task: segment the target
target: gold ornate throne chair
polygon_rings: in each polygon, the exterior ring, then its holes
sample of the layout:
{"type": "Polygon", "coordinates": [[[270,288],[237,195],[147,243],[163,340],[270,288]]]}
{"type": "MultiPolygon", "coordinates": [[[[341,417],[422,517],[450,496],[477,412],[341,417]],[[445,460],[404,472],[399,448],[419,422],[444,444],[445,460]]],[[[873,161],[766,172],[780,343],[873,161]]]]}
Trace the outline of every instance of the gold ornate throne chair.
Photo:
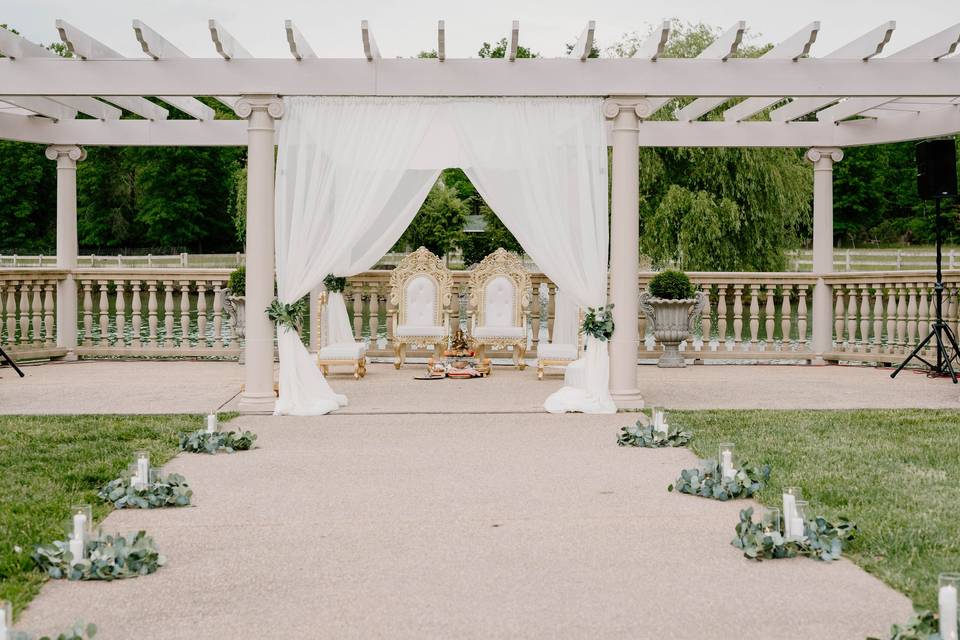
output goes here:
{"type": "Polygon", "coordinates": [[[477,356],[483,363],[487,349],[496,350],[512,347],[515,366],[522,370],[527,366],[524,360],[527,344],[527,312],[531,298],[531,279],[519,255],[501,248],[484,258],[473,270],[469,279],[471,328],[470,333],[477,351],[477,356]]]}
{"type": "Polygon", "coordinates": [[[453,280],[452,273],[447,269],[442,260],[424,247],[405,256],[390,275],[390,321],[393,328],[394,365],[398,369],[403,365],[408,347],[417,348],[432,347],[438,359],[448,343],[450,334],[449,323],[449,306],[451,301],[453,280]]]}

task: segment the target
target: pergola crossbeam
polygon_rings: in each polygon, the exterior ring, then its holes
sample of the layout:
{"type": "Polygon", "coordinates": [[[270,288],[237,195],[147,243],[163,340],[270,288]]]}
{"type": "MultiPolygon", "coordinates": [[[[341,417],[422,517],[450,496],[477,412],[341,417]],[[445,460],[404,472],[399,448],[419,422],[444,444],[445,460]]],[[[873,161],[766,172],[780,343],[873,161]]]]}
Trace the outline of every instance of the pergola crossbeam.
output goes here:
{"type": "Polygon", "coordinates": [[[438,20],[437,51],[437,56],[440,62],[446,60],[445,43],[445,24],[444,20],[438,20]]]}
{"type": "Polygon", "coordinates": [[[316,58],[316,55],[303,35],[295,25],[292,20],[285,20],[284,26],[287,40],[291,53],[296,60],[301,60],[305,58],[316,58]]]}
{"type": "Polygon", "coordinates": [[[374,37],[368,20],[361,20],[361,32],[364,55],[368,61],[378,61],[382,59],[381,54],[374,37]]]}
{"type": "Polygon", "coordinates": [[[582,61],[586,61],[589,57],[593,47],[594,41],[595,25],[595,21],[591,20],[587,24],[568,54],[569,57],[577,58],[582,61]]]}

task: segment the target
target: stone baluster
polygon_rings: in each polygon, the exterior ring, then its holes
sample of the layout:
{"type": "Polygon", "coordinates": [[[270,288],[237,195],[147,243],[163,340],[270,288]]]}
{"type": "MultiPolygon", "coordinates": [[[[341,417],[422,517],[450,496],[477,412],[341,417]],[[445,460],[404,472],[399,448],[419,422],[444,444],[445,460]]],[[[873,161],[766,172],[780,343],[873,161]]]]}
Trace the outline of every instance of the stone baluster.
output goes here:
{"type": "Polygon", "coordinates": [[[206,294],[207,282],[202,280],[196,282],[197,294],[197,347],[202,348],[206,348],[209,346],[207,336],[207,313],[206,294]]]}
{"type": "Polygon", "coordinates": [[[125,295],[125,284],[124,280],[115,280],[114,283],[116,292],[115,297],[115,325],[116,339],[115,346],[122,347],[126,346],[125,325],[126,314],[125,295]]]}
{"type": "Polygon", "coordinates": [[[891,283],[887,285],[886,328],[886,347],[885,352],[889,354],[893,354],[897,352],[897,298],[896,285],[891,283]]]}
{"type": "Polygon", "coordinates": [[[43,343],[42,336],[42,298],[41,294],[43,284],[41,280],[35,280],[33,283],[33,295],[31,304],[32,336],[32,341],[34,345],[39,347],[43,343]]]}
{"type": "Polygon", "coordinates": [[[758,351],[759,315],[759,308],[760,284],[750,284],[750,317],[749,321],[750,339],[749,351],[758,351]]]}
{"type": "Polygon", "coordinates": [[[131,347],[136,348],[141,348],[142,344],[141,338],[142,316],[141,285],[141,280],[130,280],[131,290],[131,347]]]}
{"type": "Polygon", "coordinates": [[[807,306],[808,292],[809,285],[801,283],[798,288],[797,321],[797,338],[798,348],[803,349],[809,348],[809,343],[807,338],[808,314],[807,306]]]}
{"type": "Polygon", "coordinates": [[[908,307],[906,285],[902,283],[897,284],[898,295],[897,318],[897,353],[906,353],[908,344],[907,333],[907,311],[908,307]]]}
{"type": "Polygon", "coordinates": [[[847,321],[846,325],[847,331],[847,350],[852,353],[858,352],[857,332],[858,318],[857,319],[858,307],[858,300],[857,285],[852,283],[848,285],[848,295],[846,315],[847,321]]]}
{"type": "Polygon", "coordinates": [[[784,284],[781,290],[782,299],[781,310],[781,351],[789,351],[791,344],[792,322],[792,311],[791,298],[793,289],[793,285],[788,285],[784,284]]]}
{"type": "Polygon", "coordinates": [[[946,297],[947,303],[945,306],[948,310],[945,322],[953,329],[955,337],[960,338],[960,317],[958,317],[958,294],[960,291],[956,283],[948,285],[946,297]]]}
{"type": "Polygon", "coordinates": [[[14,280],[8,283],[7,288],[6,320],[7,334],[7,339],[10,344],[17,344],[16,327],[16,293],[18,281],[14,280]]]}
{"type": "Polygon", "coordinates": [[[148,345],[151,347],[159,347],[158,324],[159,326],[158,313],[158,292],[159,282],[155,280],[147,281],[148,293],[147,314],[148,312],[148,345]]]}
{"type": "Polygon", "coordinates": [[[29,294],[31,281],[27,280],[21,282],[20,289],[19,311],[20,331],[20,344],[29,344],[30,316],[30,301],[29,294]]]}
{"type": "Polygon", "coordinates": [[[835,351],[843,350],[845,342],[844,335],[845,318],[844,317],[845,309],[842,284],[837,283],[832,287],[835,294],[835,305],[834,309],[835,323],[835,351]]]}
{"type": "Polygon", "coordinates": [[[870,351],[870,326],[871,328],[870,313],[871,308],[870,301],[870,296],[867,284],[861,284],[857,287],[860,289],[859,295],[860,299],[860,341],[858,347],[859,353],[865,353],[870,351]]]}
{"type": "Polygon", "coordinates": [[[728,285],[722,283],[717,285],[718,294],[717,309],[717,327],[718,349],[722,350],[726,349],[727,341],[727,326],[728,322],[727,317],[727,302],[726,293],[728,285]]]}
{"type": "Polygon", "coordinates": [[[378,341],[380,325],[380,308],[381,288],[379,282],[374,281],[371,285],[369,297],[369,317],[370,345],[370,349],[376,349],[378,345],[378,341]]]}
{"type": "Polygon", "coordinates": [[[190,348],[190,281],[183,280],[179,281],[180,289],[180,322],[179,324],[181,332],[180,346],[184,348],[190,348]]]}
{"type": "Polygon", "coordinates": [[[773,341],[774,337],[776,308],[775,301],[775,286],[768,283],[765,287],[765,293],[766,297],[764,314],[765,318],[764,324],[765,332],[764,351],[773,351],[773,341]]]}
{"type": "Polygon", "coordinates": [[[108,291],[109,281],[105,280],[98,280],[99,296],[98,304],[99,312],[99,337],[98,344],[101,346],[109,346],[109,302],[108,291]]]}
{"type": "Polygon", "coordinates": [[[353,323],[355,340],[359,341],[362,340],[362,317],[363,299],[361,286],[358,282],[352,289],[352,299],[353,303],[352,307],[353,313],[353,323]]]}
{"type": "MultiPolygon", "coordinates": [[[[936,298],[935,291],[931,290],[931,294],[929,297],[929,306],[928,317],[929,323],[927,327],[927,331],[922,332],[919,339],[923,339],[932,328],[934,322],[936,317],[936,298]]],[[[945,285],[942,300],[942,314],[945,322],[948,316],[949,292],[949,285],[945,285]]],[[[935,345],[933,340],[928,345],[928,350],[934,354],[935,345]]]]}
{"type": "Polygon", "coordinates": [[[711,285],[705,284],[700,287],[707,299],[707,304],[704,306],[701,317],[701,334],[703,344],[701,348],[704,351],[710,351],[714,350],[712,346],[712,315],[713,311],[711,301],[711,285]]]}
{"type": "Polygon", "coordinates": [[[734,340],[734,349],[740,346],[742,341],[743,319],[743,284],[734,284],[733,322],[734,340]]]}
{"type": "MultiPolygon", "coordinates": [[[[555,319],[555,304],[556,286],[550,283],[547,288],[548,293],[547,310],[547,326],[548,338],[551,343],[553,340],[553,331],[555,319]]],[[[642,333],[641,335],[641,340],[640,349],[643,349],[642,333]]]]}
{"type": "Polygon", "coordinates": [[[164,314],[164,336],[163,345],[166,349],[174,347],[174,300],[173,293],[174,287],[172,279],[162,281],[164,289],[164,302],[163,306],[164,314]]]}
{"type": "Polygon", "coordinates": [[[541,307],[540,290],[539,281],[535,281],[532,286],[532,293],[530,309],[531,335],[531,350],[535,352],[540,339],[541,307]]]}
{"type": "Polygon", "coordinates": [[[906,350],[909,351],[915,346],[917,333],[917,317],[918,313],[917,300],[917,288],[915,283],[908,283],[908,290],[907,319],[907,335],[906,350]]]}
{"type": "Polygon", "coordinates": [[[55,314],[54,300],[55,296],[56,280],[47,280],[44,286],[45,291],[44,302],[44,328],[45,346],[50,347],[55,346],[55,330],[54,326],[55,314]]]}
{"type": "Polygon", "coordinates": [[[883,342],[882,337],[884,325],[884,284],[876,284],[874,291],[873,322],[873,331],[871,353],[879,354],[883,352],[883,342]]]}
{"type": "MultiPolygon", "coordinates": [[[[919,297],[917,313],[918,315],[918,334],[917,341],[922,340],[928,333],[929,329],[930,309],[927,286],[921,284],[918,288],[919,297]]],[[[935,299],[935,295],[930,297],[935,299]]]]}
{"type": "Polygon", "coordinates": [[[81,282],[83,293],[83,315],[84,337],[83,344],[90,347],[93,343],[92,335],[93,329],[93,312],[92,289],[92,280],[84,280],[81,282]]]}
{"type": "Polygon", "coordinates": [[[212,311],[213,313],[213,346],[222,348],[225,347],[223,340],[223,291],[222,287],[223,283],[220,281],[212,281],[213,293],[212,311]]]}

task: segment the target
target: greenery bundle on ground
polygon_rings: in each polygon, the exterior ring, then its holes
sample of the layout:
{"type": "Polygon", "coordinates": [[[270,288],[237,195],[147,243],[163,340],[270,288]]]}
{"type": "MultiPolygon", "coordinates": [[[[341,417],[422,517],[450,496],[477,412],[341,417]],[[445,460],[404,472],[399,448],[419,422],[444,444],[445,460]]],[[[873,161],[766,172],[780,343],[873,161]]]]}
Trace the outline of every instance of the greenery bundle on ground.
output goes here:
{"type": "Polygon", "coordinates": [[[753,508],[740,511],[740,520],[736,526],[736,537],[731,541],[732,545],[743,551],[745,557],[756,560],[785,558],[804,556],[823,561],[838,560],[842,556],[843,543],[853,539],[857,532],[857,526],[842,518],[836,526],[821,516],[805,521],[805,536],[798,540],[786,540],[778,530],[767,531],[763,525],[752,520],[753,508]]]}
{"type": "Polygon", "coordinates": [[[683,447],[692,439],[692,432],[684,429],[677,425],[668,424],[667,431],[655,431],[652,424],[643,425],[639,420],[633,425],[629,425],[621,428],[617,441],[618,446],[642,447],[648,448],[683,447]]]}
{"type": "Polygon", "coordinates": [[[329,274],[324,278],[323,283],[326,290],[330,292],[343,292],[347,283],[347,278],[335,276],[333,274],[329,274]]]}
{"type": "Polygon", "coordinates": [[[103,500],[112,503],[115,508],[150,508],[187,506],[191,503],[192,492],[184,477],[178,474],[170,474],[164,478],[160,478],[141,487],[135,486],[130,477],[120,477],[103,486],[97,495],[103,500]]]}
{"type": "Polygon", "coordinates": [[[23,631],[14,631],[10,640],[82,640],[91,639],[95,637],[97,630],[96,624],[90,623],[86,624],[79,622],[68,629],[53,637],[45,635],[37,639],[32,635],[23,631]]]}
{"type": "MultiPolygon", "coordinates": [[[[16,616],[36,594],[47,577],[37,570],[29,552],[39,542],[57,539],[65,534],[64,523],[73,504],[93,504],[94,521],[100,521],[112,510],[112,506],[98,500],[97,493],[101,487],[124,472],[138,450],[148,451],[152,463],[160,467],[177,454],[178,433],[189,430],[202,419],[198,415],[128,416],[103,415],[43,416],[0,416],[0,476],[0,600],[11,601],[16,616]]],[[[220,414],[221,421],[232,419],[237,414],[220,414]]]]}
{"type": "Polygon", "coordinates": [[[676,300],[689,299],[694,297],[696,290],[689,278],[686,274],[678,270],[666,269],[655,274],[651,279],[648,286],[648,290],[653,297],[668,300],[676,300]]]}
{"type": "Polygon", "coordinates": [[[767,486],[753,497],[767,506],[781,508],[783,487],[802,486],[805,498],[828,520],[836,521],[842,514],[857,522],[861,530],[855,539],[844,546],[844,556],[912,599],[918,608],[937,609],[937,575],[960,566],[960,538],[956,534],[956,516],[960,507],[960,410],[899,410],[782,410],[723,410],[670,412],[697,435],[689,447],[701,457],[715,456],[719,442],[736,442],[738,453],[747,459],[764,460],[778,471],[767,486]]]}
{"type": "Polygon", "coordinates": [[[871,637],[866,640],[943,640],[939,634],[939,614],[929,610],[915,611],[904,625],[896,624],[891,626],[889,636],[884,639],[871,637]]]}
{"type": "Polygon", "coordinates": [[[668,491],[676,490],[683,493],[724,501],[736,498],[748,498],[764,488],[769,481],[771,470],[770,465],[757,466],[746,462],[741,465],[733,476],[728,478],[723,476],[721,466],[714,458],[700,461],[700,468],[683,469],[675,484],[668,486],[668,491]]]}
{"type": "Polygon", "coordinates": [[[609,304],[602,307],[587,307],[581,327],[583,334],[594,338],[601,341],[607,341],[612,337],[615,327],[612,312],[613,304],[609,304]]]}
{"type": "Polygon", "coordinates": [[[86,542],[87,558],[77,559],[69,552],[67,542],[59,540],[47,545],[36,545],[32,557],[38,568],[52,578],[74,580],[103,580],[110,581],[147,575],[153,573],[165,563],[165,558],[159,552],[152,538],[141,530],[130,539],[121,535],[102,535],[86,542]]]}
{"type": "Polygon", "coordinates": [[[214,454],[220,451],[230,453],[251,449],[257,437],[253,432],[248,431],[210,432],[203,429],[192,432],[180,434],[179,450],[194,453],[201,453],[214,454]]]}

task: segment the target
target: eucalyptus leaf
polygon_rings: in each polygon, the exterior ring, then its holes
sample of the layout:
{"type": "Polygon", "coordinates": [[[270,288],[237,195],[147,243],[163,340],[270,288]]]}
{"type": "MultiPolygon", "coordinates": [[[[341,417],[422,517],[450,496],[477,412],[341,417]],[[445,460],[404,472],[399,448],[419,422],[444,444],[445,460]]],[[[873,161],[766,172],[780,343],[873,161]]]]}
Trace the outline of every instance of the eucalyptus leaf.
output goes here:
{"type": "Polygon", "coordinates": [[[131,477],[125,477],[117,478],[100,489],[98,496],[105,501],[113,503],[115,508],[151,508],[185,506],[189,505],[192,495],[192,491],[182,475],[176,474],[170,474],[165,478],[161,478],[141,487],[134,486],[131,477]]]}
{"type": "Polygon", "coordinates": [[[724,501],[732,499],[750,497],[765,487],[770,477],[771,469],[769,465],[758,466],[748,463],[742,464],[733,477],[724,477],[720,466],[715,459],[700,460],[700,467],[682,470],[674,486],[678,492],[724,501]]]}
{"type": "Polygon", "coordinates": [[[38,545],[31,556],[38,568],[52,578],[61,579],[65,577],[69,580],[108,580],[123,579],[153,573],[166,561],[159,553],[153,540],[144,531],[140,531],[130,538],[119,535],[101,535],[86,542],[87,559],[75,560],[68,550],[66,541],[56,541],[48,545],[38,545]]]}
{"type": "Polygon", "coordinates": [[[251,449],[257,437],[253,432],[248,431],[240,432],[236,431],[224,432],[210,432],[203,429],[190,433],[181,434],[179,442],[179,450],[188,452],[214,454],[220,451],[231,453],[238,451],[243,451],[251,449]]]}
{"type": "Polygon", "coordinates": [[[625,446],[649,448],[664,448],[685,446],[692,438],[693,432],[684,430],[679,425],[669,425],[667,432],[655,431],[653,425],[643,425],[639,420],[633,425],[629,425],[621,428],[617,442],[618,446],[625,446]]]}

